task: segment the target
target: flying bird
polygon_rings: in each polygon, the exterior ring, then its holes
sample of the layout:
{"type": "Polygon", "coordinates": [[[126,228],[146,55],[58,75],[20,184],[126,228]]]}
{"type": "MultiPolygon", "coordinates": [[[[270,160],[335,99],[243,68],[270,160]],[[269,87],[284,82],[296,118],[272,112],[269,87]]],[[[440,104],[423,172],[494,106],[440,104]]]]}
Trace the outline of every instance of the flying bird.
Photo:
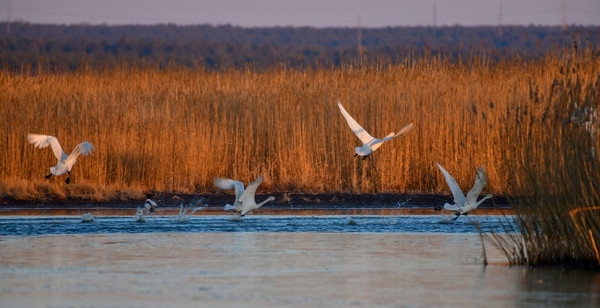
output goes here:
{"type": "Polygon", "coordinates": [[[259,208],[266,203],[275,199],[275,198],[271,196],[257,205],[255,201],[255,194],[256,190],[263,180],[263,176],[259,176],[256,180],[248,184],[245,190],[244,185],[241,181],[225,178],[215,178],[214,181],[215,186],[222,189],[235,189],[236,199],[233,205],[228,204],[223,208],[226,210],[230,210],[238,213],[242,216],[259,208]]]}
{"type": "Polygon", "coordinates": [[[466,197],[463,193],[453,177],[438,163],[436,163],[438,167],[443,174],[448,185],[452,193],[455,204],[444,203],[444,209],[454,211],[456,216],[453,220],[454,221],[461,215],[468,215],[469,212],[477,208],[485,200],[493,197],[493,195],[489,194],[483,197],[481,200],[477,201],[479,195],[487,183],[487,176],[483,165],[477,171],[474,185],[468,193],[466,197]]]}
{"type": "Polygon", "coordinates": [[[28,133],[27,138],[28,142],[38,148],[42,149],[50,145],[58,161],[55,167],[50,167],[51,173],[44,177],[47,179],[54,175],[55,176],[59,176],[65,173],[69,174],[65,180],[66,184],[70,184],[70,172],[76,161],[77,157],[81,154],[85,156],[89,154],[93,151],[94,147],[90,142],[85,141],[77,145],[72,152],[68,155],[63,151],[57,138],[53,136],[28,133]]]}
{"type": "Polygon", "coordinates": [[[352,130],[361,141],[364,144],[360,147],[356,147],[354,157],[359,156],[363,156],[363,160],[367,158],[371,153],[379,148],[383,143],[392,139],[396,137],[401,136],[409,132],[413,128],[413,123],[408,124],[397,133],[392,132],[382,139],[375,138],[370,135],[359,123],[354,120],[344,108],[339,100],[337,103],[343,116],[352,130]]]}

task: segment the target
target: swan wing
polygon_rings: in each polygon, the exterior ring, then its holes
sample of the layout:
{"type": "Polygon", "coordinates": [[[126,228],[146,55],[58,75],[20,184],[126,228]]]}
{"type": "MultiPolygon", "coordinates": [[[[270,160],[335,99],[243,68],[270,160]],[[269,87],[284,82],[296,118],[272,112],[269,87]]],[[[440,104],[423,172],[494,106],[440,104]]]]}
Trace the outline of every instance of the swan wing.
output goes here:
{"type": "Polygon", "coordinates": [[[394,137],[402,136],[403,135],[407,133],[412,130],[413,126],[413,123],[410,123],[404,127],[397,133],[396,133],[394,137]]]}
{"type": "Polygon", "coordinates": [[[244,191],[244,184],[240,181],[235,180],[226,178],[214,178],[214,183],[218,188],[227,190],[230,189],[235,189],[236,201],[240,198],[244,191]]]}
{"type": "Polygon", "coordinates": [[[364,144],[368,144],[373,141],[374,138],[357,122],[352,118],[344,108],[340,102],[339,100],[337,103],[340,110],[342,114],[346,120],[349,126],[356,135],[362,142],[364,144]]]}
{"type": "Polygon", "coordinates": [[[85,156],[89,154],[93,151],[94,147],[90,142],[84,141],[76,146],[75,148],[68,156],[64,161],[64,162],[68,169],[70,171],[72,167],[75,163],[77,158],[80,154],[85,156]]]}
{"type": "Polygon", "coordinates": [[[401,129],[398,133],[394,134],[393,132],[388,135],[384,138],[383,137],[382,141],[387,141],[399,136],[401,136],[409,132],[413,127],[413,123],[410,123],[401,129]]]}
{"type": "Polygon", "coordinates": [[[467,201],[463,193],[453,177],[438,163],[436,162],[437,165],[439,169],[443,174],[446,181],[453,195],[455,205],[460,206],[465,205],[463,204],[467,201]]]}
{"type": "Polygon", "coordinates": [[[477,199],[484,187],[487,183],[487,175],[484,166],[482,166],[477,169],[476,176],[474,185],[472,188],[468,193],[466,199],[467,204],[471,205],[476,206],[477,202],[477,199]]]}
{"type": "Polygon", "coordinates": [[[263,179],[262,175],[261,175],[254,181],[248,184],[245,190],[242,194],[237,200],[245,206],[245,203],[251,203],[249,204],[255,203],[255,194],[256,190],[261,183],[262,183],[263,179]]]}
{"type": "Polygon", "coordinates": [[[50,145],[52,149],[55,156],[59,162],[64,160],[68,157],[64,152],[59,142],[56,137],[48,135],[36,134],[29,133],[27,136],[27,139],[30,144],[34,144],[35,147],[42,149],[50,145]]]}
{"type": "Polygon", "coordinates": [[[76,146],[71,155],[73,154],[80,155],[80,154],[85,156],[91,154],[92,152],[95,148],[92,144],[87,141],[84,141],[76,146]]]}

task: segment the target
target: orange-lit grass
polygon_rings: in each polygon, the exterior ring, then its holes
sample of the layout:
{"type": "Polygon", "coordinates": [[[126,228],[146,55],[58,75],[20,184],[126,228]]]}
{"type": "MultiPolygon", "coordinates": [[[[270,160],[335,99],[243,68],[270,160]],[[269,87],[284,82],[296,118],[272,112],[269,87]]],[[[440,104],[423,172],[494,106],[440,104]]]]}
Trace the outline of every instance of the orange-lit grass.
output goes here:
{"type": "Polygon", "coordinates": [[[574,124],[566,125],[557,124],[553,117],[563,114],[565,110],[573,109],[573,105],[600,108],[600,77],[597,73],[595,78],[582,78],[580,72],[586,69],[576,61],[572,61],[561,70],[563,74],[558,75],[554,83],[546,86],[551,94],[540,98],[534,93],[540,84],[532,83],[532,93],[530,100],[534,106],[540,106],[543,112],[529,115],[524,127],[524,131],[517,140],[522,146],[512,165],[509,160],[509,169],[519,181],[515,187],[511,199],[516,215],[514,219],[516,233],[499,234],[494,232],[487,237],[505,253],[511,265],[560,265],[600,268],[600,261],[596,244],[600,238],[600,151],[600,144],[597,131],[594,137],[582,127],[574,124]]]}
{"type": "MultiPolygon", "coordinates": [[[[598,78],[600,62],[590,51],[568,56],[549,55],[536,62],[505,60],[493,65],[474,57],[459,65],[437,58],[418,58],[391,65],[370,65],[300,71],[278,67],[262,72],[239,70],[216,72],[178,68],[167,69],[122,67],[109,70],[84,70],[64,73],[14,74],[5,72],[0,75],[0,150],[0,194],[12,198],[16,187],[25,186],[23,194],[37,196],[39,188],[29,188],[31,181],[51,184],[60,196],[72,194],[62,177],[44,181],[43,177],[56,162],[49,149],[38,150],[25,141],[28,132],[56,135],[67,152],[84,139],[97,147],[92,155],[79,158],[72,171],[73,182],[95,187],[94,194],[111,196],[110,191],[158,191],[188,193],[214,192],[212,180],[215,176],[231,177],[247,182],[261,174],[266,176],[261,189],[288,192],[425,192],[447,192],[446,184],[433,163],[438,161],[453,174],[461,187],[469,188],[474,180],[473,175],[478,166],[485,164],[489,179],[485,191],[493,193],[514,193],[528,184],[513,167],[527,168],[523,158],[541,159],[547,150],[542,146],[526,147],[527,140],[541,137],[546,133],[535,129],[535,123],[548,108],[551,86],[555,79],[567,81],[577,78],[585,88],[598,78]],[[354,149],[360,142],[348,127],[336,105],[338,98],[354,118],[376,137],[381,137],[414,121],[414,127],[410,133],[385,144],[365,161],[353,157],[354,149]],[[566,71],[575,67],[577,72],[566,71]]],[[[568,116],[570,110],[557,110],[544,119],[557,126],[568,116]]]]}

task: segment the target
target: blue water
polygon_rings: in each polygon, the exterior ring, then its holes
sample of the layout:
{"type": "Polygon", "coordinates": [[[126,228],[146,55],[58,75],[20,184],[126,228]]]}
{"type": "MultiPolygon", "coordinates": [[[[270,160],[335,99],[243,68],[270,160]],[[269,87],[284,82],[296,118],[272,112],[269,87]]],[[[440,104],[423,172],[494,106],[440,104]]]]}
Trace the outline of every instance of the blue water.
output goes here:
{"type": "Polygon", "coordinates": [[[421,216],[272,216],[257,216],[247,216],[242,219],[235,219],[231,216],[192,216],[188,222],[176,222],[173,216],[146,216],[146,222],[136,222],[134,217],[96,217],[93,222],[85,223],[81,221],[81,217],[70,216],[66,217],[49,216],[45,217],[6,217],[0,218],[0,235],[32,235],[95,234],[157,233],[178,232],[315,232],[354,233],[478,233],[473,221],[478,221],[484,231],[493,230],[499,232],[505,231],[502,226],[506,219],[499,216],[475,216],[461,217],[453,223],[441,223],[442,217],[433,215],[421,216]]]}

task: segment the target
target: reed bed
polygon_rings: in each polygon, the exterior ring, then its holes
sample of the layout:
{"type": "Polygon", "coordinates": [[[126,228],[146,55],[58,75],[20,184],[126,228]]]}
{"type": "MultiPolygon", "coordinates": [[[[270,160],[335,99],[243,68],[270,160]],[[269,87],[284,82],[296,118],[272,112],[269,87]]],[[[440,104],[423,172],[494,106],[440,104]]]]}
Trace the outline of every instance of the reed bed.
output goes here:
{"type": "Polygon", "coordinates": [[[505,220],[505,234],[491,233],[486,237],[506,254],[510,264],[535,266],[560,264],[572,267],[600,268],[600,255],[598,251],[600,240],[600,157],[598,137],[598,118],[587,117],[593,124],[589,130],[583,125],[575,123],[558,125],[547,118],[552,115],[561,115],[575,105],[581,110],[600,107],[600,75],[590,79],[580,75],[583,63],[579,63],[576,58],[569,58],[561,72],[550,85],[531,82],[532,94],[529,99],[532,104],[540,106],[536,111],[529,114],[524,132],[518,141],[522,146],[519,155],[511,166],[513,172],[520,181],[510,201],[516,211],[515,219],[505,220]],[[540,94],[538,90],[543,87],[549,88],[545,94],[540,94]]]}
{"type": "Polygon", "coordinates": [[[554,97],[568,96],[569,86],[553,87],[557,79],[563,82],[576,81],[583,94],[598,81],[600,58],[590,50],[549,54],[535,61],[526,61],[515,58],[492,62],[481,53],[459,62],[449,61],[442,57],[407,58],[400,63],[383,65],[376,63],[307,70],[290,70],[281,65],[262,72],[251,69],[217,72],[177,67],[163,69],[123,65],[113,69],[86,69],[57,73],[40,71],[35,74],[4,72],[0,75],[0,146],[4,155],[0,156],[0,196],[17,199],[85,197],[98,200],[138,197],[149,191],[177,193],[209,193],[215,191],[213,177],[231,177],[247,182],[262,174],[265,178],[260,190],[285,192],[420,193],[449,193],[445,181],[435,166],[436,160],[452,173],[461,187],[471,188],[476,168],[485,164],[489,178],[486,193],[513,195],[531,189],[530,169],[549,159],[548,144],[552,133],[542,127],[561,128],[573,108],[567,104],[553,107],[554,97]],[[72,171],[72,184],[65,186],[64,177],[43,179],[56,161],[49,149],[38,150],[25,141],[28,132],[57,136],[66,152],[85,139],[97,147],[92,155],[79,158],[72,171]],[[365,161],[353,157],[354,147],[361,143],[347,126],[336,104],[337,99],[373,136],[382,137],[413,121],[414,127],[410,133],[385,144],[365,161]]]}

